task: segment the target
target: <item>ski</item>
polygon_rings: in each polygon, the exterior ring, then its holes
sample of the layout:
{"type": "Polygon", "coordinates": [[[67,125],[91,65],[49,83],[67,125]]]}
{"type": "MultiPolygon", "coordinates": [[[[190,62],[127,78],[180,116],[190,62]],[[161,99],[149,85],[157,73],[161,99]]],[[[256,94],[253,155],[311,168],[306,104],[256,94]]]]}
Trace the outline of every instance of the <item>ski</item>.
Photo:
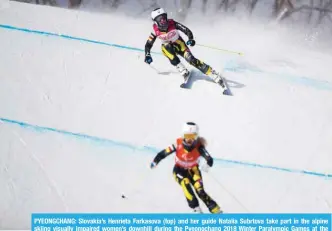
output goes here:
{"type": "MultiPolygon", "coordinates": [[[[225,95],[232,96],[232,92],[231,92],[229,87],[228,87],[226,78],[225,78],[219,74],[220,77],[222,81],[215,83],[222,87],[223,91],[223,95],[225,95]]],[[[186,89],[190,89],[191,87],[190,81],[193,74],[192,71],[189,71],[189,74],[186,76],[185,77],[181,75],[183,77],[183,81],[180,85],[181,88],[186,89]]],[[[152,65],[148,65],[153,69],[159,74],[160,74],[169,73],[167,72],[162,72],[160,71],[152,65]]]]}
{"type": "Polygon", "coordinates": [[[223,95],[233,96],[232,95],[232,94],[230,90],[227,86],[222,87],[223,89],[223,95]]]}
{"type": "Polygon", "coordinates": [[[184,76],[184,82],[180,84],[180,87],[183,88],[188,89],[189,87],[189,81],[191,77],[192,73],[190,70],[189,73],[185,78],[184,76]]]}
{"type": "Polygon", "coordinates": [[[222,81],[223,82],[218,84],[222,87],[223,91],[223,95],[233,96],[232,95],[232,94],[228,85],[227,84],[227,80],[223,77],[221,76],[222,81]]]}

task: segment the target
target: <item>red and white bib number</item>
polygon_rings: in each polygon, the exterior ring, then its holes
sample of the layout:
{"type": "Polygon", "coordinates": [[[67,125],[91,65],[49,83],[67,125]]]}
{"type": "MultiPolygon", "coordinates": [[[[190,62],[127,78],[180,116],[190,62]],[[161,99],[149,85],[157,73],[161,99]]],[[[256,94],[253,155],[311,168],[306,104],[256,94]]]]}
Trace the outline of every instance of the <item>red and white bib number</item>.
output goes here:
{"type": "Polygon", "coordinates": [[[160,34],[159,37],[163,42],[172,42],[176,41],[179,37],[179,35],[177,31],[178,30],[173,30],[171,31],[166,34],[160,34]]]}

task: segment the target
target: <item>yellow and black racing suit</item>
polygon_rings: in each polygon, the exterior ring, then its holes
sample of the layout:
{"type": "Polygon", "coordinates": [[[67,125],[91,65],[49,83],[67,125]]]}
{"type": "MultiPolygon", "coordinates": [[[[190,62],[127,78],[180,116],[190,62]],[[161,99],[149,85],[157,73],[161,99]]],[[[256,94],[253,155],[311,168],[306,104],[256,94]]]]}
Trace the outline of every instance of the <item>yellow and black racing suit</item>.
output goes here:
{"type": "Polygon", "coordinates": [[[171,64],[175,66],[179,64],[180,60],[177,55],[179,55],[184,58],[187,62],[198,69],[203,73],[210,76],[212,69],[209,65],[198,59],[194,56],[179,33],[180,31],[187,35],[188,39],[192,42],[192,46],[195,45],[193,34],[191,30],[182,24],[172,19],[168,19],[168,27],[166,31],[161,31],[155,23],[153,26],[153,30],[150,35],[145,45],[145,55],[150,55],[151,48],[152,48],[155,41],[158,37],[162,42],[161,49],[164,55],[170,60],[171,64]]]}

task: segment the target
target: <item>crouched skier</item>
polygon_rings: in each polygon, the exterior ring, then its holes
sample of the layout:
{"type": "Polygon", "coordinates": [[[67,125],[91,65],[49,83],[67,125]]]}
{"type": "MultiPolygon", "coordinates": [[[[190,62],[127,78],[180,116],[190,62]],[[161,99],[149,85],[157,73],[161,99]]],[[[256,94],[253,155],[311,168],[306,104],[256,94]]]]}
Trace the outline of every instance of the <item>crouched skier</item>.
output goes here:
{"type": "Polygon", "coordinates": [[[209,154],[205,148],[205,140],[201,137],[198,136],[198,126],[193,122],[188,122],[184,124],[183,131],[183,136],[177,139],[176,143],[161,151],[156,155],[151,164],[151,168],[155,168],[161,160],[173,153],[176,152],[175,163],[173,170],[173,175],[178,184],[181,186],[187,201],[189,207],[196,213],[202,213],[198,200],[194,192],[195,191],[198,196],[205,204],[211,213],[222,213],[219,206],[206,192],[203,185],[203,180],[198,162],[200,157],[201,156],[205,158],[209,166],[212,167],[213,163],[213,158],[209,154]]]}
{"type": "Polygon", "coordinates": [[[212,67],[200,60],[194,57],[187,45],[191,46],[195,46],[195,41],[192,33],[190,29],[176,21],[172,19],[168,19],[166,11],[162,8],[157,8],[151,12],[151,17],[154,23],[153,24],[153,30],[150,35],[146,43],[145,48],[145,62],[149,64],[153,61],[150,51],[156,39],[158,38],[162,41],[161,49],[163,54],[169,59],[171,64],[177,68],[181,75],[185,78],[189,76],[189,72],[187,68],[183,65],[177,55],[179,55],[185,59],[189,64],[193,66],[199,70],[204,74],[211,77],[215,82],[219,84],[223,87],[225,86],[221,77],[212,67]],[[187,35],[189,39],[186,44],[180,35],[178,30],[182,31],[183,33],[187,35]]]}

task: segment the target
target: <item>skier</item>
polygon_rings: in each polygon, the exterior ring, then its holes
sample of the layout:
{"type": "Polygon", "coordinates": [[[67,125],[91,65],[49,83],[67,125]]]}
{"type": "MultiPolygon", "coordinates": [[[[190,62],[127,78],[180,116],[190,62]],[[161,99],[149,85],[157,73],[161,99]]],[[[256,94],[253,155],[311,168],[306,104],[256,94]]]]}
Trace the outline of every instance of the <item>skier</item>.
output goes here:
{"type": "Polygon", "coordinates": [[[181,186],[186,198],[189,207],[196,213],[202,213],[198,200],[194,192],[195,191],[198,196],[205,204],[211,213],[222,213],[219,206],[206,192],[203,185],[203,181],[200,169],[199,168],[199,158],[202,156],[206,161],[208,166],[212,167],[213,163],[213,158],[209,154],[205,148],[206,143],[204,138],[198,136],[199,129],[197,124],[193,122],[186,122],[183,127],[183,136],[178,138],[175,143],[165,149],[161,150],[154,158],[150,165],[151,169],[155,168],[159,163],[163,159],[175,152],[176,153],[175,160],[175,164],[173,170],[173,175],[178,184],[181,186]]]}
{"type": "Polygon", "coordinates": [[[161,40],[162,44],[161,49],[164,55],[169,59],[171,64],[176,67],[179,72],[186,80],[189,76],[190,72],[188,70],[181,62],[177,55],[179,55],[185,59],[188,63],[195,67],[199,70],[204,74],[211,77],[215,82],[219,84],[225,89],[223,79],[212,67],[200,60],[194,57],[187,45],[191,46],[195,46],[195,41],[192,33],[190,29],[176,21],[172,19],[168,19],[166,11],[162,8],[157,8],[152,11],[151,16],[153,22],[153,30],[150,35],[145,45],[145,62],[149,64],[153,61],[150,51],[157,37],[161,40]],[[178,30],[182,31],[183,33],[187,35],[189,39],[186,43],[180,35],[178,30]]]}

